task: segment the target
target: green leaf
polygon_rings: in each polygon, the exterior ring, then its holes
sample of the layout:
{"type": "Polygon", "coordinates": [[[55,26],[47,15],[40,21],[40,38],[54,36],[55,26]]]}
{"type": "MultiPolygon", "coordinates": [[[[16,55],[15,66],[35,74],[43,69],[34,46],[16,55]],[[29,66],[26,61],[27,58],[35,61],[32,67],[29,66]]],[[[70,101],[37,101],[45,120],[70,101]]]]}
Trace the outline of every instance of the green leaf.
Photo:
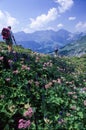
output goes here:
{"type": "Polygon", "coordinates": [[[82,112],[78,112],[77,115],[81,118],[83,118],[83,113],[82,112]]]}

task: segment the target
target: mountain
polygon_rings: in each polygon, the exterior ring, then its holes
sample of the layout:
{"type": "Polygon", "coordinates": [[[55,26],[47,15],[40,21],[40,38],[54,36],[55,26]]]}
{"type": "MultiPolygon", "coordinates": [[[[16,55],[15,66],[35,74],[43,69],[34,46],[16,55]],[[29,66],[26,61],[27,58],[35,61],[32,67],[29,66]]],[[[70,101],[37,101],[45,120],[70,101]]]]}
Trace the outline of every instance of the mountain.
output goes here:
{"type": "Polygon", "coordinates": [[[52,39],[55,41],[58,41],[59,42],[61,46],[68,44],[70,41],[70,35],[72,35],[72,33],[67,31],[63,29],[62,29],[58,31],[53,35],[52,39]]]}
{"type": "Polygon", "coordinates": [[[18,32],[14,34],[15,36],[15,38],[19,44],[20,44],[24,47],[25,47],[29,48],[33,50],[35,44],[34,43],[38,44],[35,46],[36,47],[35,50],[39,50],[39,52],[44,52],[44,53],[48,51],[49,50],[53,50],[54,46],[58,45],[58,47],[60,47],[65,46],[65,45],[70,43],[72,40],[71,35],[73,35],[72,33],[66,30],[62,29],[58,31],[49,30],[41,31],[37,31],[33,33],[30,33],[18,32]]]}
{"type": "Polygon", "coordinates": [[[23,46],[25,48],[29,48],[33,50],[34,51],[36,51],[36,48],[40,48],[41,47],[40,44],[34,41],[19,41],[18,44],[23,46]]]}
{"type": "MultiPolygon", "coordinates": [[[[29,48],[38,52],[45,53],[47,53],[54,50],[55,46],[58,46],[58,48],[61,48],[65,46],[78,40],[86,34],[86,33],[84,34],[83,32],[77,33],[72,33],[64,29],[61,29],[57,31],[49,30],[47,30],[37,31],[33,33],[26,33],[22,31],[20,32],[14,33],[15,38],[18,45],[22,45],[25,48],[29,48]]],[[[0,40],[2,40],[1,38],[0,36],[0,40]]]]}
{"type": "Polygon", "coordinates": [[[60,48],[60,52],[59,50],[60,55],[73,56],[80,56],[86,53],[86,35],[84,36],[83,36],[78,40],[69,44],[65,46],[61,49],[60,48]]]}

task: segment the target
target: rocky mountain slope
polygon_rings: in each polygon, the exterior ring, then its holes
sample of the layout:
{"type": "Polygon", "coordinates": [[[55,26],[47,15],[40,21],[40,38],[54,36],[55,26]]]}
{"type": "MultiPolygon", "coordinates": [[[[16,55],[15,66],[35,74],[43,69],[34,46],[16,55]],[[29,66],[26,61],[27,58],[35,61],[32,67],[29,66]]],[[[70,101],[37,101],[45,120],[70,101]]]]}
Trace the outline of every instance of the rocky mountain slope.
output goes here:
{"type": "Polygon", "coordinates": [[[60,50],[60,54],[62,55],[71,56],[80,56],[84,54],[86,54],[86,35],[82,37],[78,40],[74,42],[72,42],[72,43],[67,45],[60,50]]]}

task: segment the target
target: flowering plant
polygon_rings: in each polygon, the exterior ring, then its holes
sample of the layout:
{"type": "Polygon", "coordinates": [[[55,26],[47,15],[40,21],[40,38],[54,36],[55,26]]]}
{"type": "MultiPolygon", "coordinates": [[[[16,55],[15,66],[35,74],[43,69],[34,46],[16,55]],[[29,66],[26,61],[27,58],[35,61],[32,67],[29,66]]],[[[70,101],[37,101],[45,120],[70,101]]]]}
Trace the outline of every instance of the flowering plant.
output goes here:
{"type": "Polygon", "coordinates": [[[52,57],[47,55],[43,55],[36,53],[31,52],[31,51],[20,48],[20,52],[15,46],[15,54],[14,52],[10,54],[4,51],[0,51],[0,107],[0,130],[16,130],[20,129],[25,130],[38,130],[36,129],[43,130],[41,129],[47,130],[51,129],[52,130],[57,130],[61,129],[68,130],[85,130],[86,126],[86,118],[85,114],[86,108],[86,72],[85,74],[86,68],[86,61],[84,57],[78,58],[77,57],[73,58],[61,57],[63,58],[57,57],[52,57]],[[81,60],[83,61],[81,65],[81,60]]]}

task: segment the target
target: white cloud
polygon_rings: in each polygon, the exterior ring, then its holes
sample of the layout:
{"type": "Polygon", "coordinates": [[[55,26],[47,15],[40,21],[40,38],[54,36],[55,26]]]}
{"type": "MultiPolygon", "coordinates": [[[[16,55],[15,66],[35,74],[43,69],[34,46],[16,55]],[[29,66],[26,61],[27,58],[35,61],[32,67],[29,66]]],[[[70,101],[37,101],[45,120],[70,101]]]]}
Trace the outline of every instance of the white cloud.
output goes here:
{"type": "MultiPolygon", "coordinates": [[[[24,25],[27,27],[25,27],[21,25],[20,28],[23,28],[22,29],[23,31],[28,32],[33,32],[39,30],[43,30],[51,28],[56,29],[56,25],[55,27],[52,23],[54,23],[52,21],[56,20],[58,17],[60,15],[71,8],[74,2],[74,0],[53,0],[51,1],[55,1],[58,6],[56,7],[58,8],[51,8],[47,13],[46,15],[45,13],[40,15],[40,16],[35,17],[37,18],[32,18],[28,19],[30,20],[28,25],[24,25]],[[53,25],[52,27],[51,24],[53,25]]],[[[4,28],[2,27],[10,25],[14,27],[11,28],[15,28],[15,30],[18,30],[19,29],[19,26],[18,29],[17,28],[17,26],[15,25],[19,24],[19,22],[15,17],[11,16],[11,14],[5,11],[1,11],[0,9],[0,28],[4,28]]],[[[63,27],[63,24],[58,24],[57,26],[59,28],[63,27]]],[[[69,20],[74,20],[75,17],[70,17],[69,20]]]]}
{"type": "Polygon", "coordinates": [[[12,26],[19,23],[16,18],[12,17],[8,12],[6,12],[7,22],[7,24],[12,26]]]}
{"type": "Polygon", "coordinates": [[[63,23],[62,25],[61,23],[57,25],[58,28],[62,28],[63,27],[63,23]]]}
{"type": "Polygon", "coordinates": [[[11,16],[8,12],[4,11],[1,11],[0,9],[0,28],[7,27],[5,26],[11,25],[9,26],[14,26],[19,23],[17,19],[11,16]]]}
{"type": "Polygon", "coordinates": [[[74,0],[56,0],[54,1],[60,5],[58,7],[59,13],[63,13],[67,10],[69,10],[72,6],[74,2],[72,1],[74,0]]]}
{"type": "Polygon", "coordinates": [[[75,27],[77,31],[86,31],[86,22],[81,22],[81,21],[77,23],[75,27]]]}
{"type": "Polygon", "coordinates": [[[71,20],[75,20],[77,18],[75,17],[71,17],[67,18],[71,21],[71,20]]]}
{"type": "MultiPolygon", "coordinates": [[[[57,19],[59,15],[60,17],[61,13],[63,13],[71,8],[74,3],[74,1],[72,0],[54,0],[58,5],[58,7],[56,8],[51,8],[48,12],[47,14],[40,14],[42,15],[35,17],[37,18],[30,18],[30,22],[23,30],[23,31],[28,32],[33,32],[39,30],[44,30],[49,28],[53,28],[54,27],[50,27],[49,24],[53,21],[57,19]]],[[[59,28],[63,27],[63,24],[58,24],[57,27],[59,28]]],[[[71,19],[72,20],[74,20],[73,16],[71,19]]],[[[56,27],[53,29],[56,30],[56,27]]]]}
{"type": "Polygon", "coordinates": [[[2,11],[0,9],[0,20],[4,18],[4,15],[2,11]]]}
{"type": "Polygon", "coordinates": [[[49,22],[50,24],[50,22],[55,20],[57,18],[58,14],[57,9],[55,8],[53,8],[49,10],[47,14],[43,14],[41,15],[36,17],[35,19],[31,18],[30,19],[31,22],[28,26],[28,30],[27,28],[23,30],[27,32],[31,30],[35,31],[38,30],[44,29],[47,24],[47,27],[49,22]]]}
{"type": "Polygon", "coordinates": [[[36,28],[42,27],[46,24],[50,22],[51,21],[55,20],[57,17],[57,12],[56,8],[53,8],[49,10],[47,15],[45,14],[43,14],[39,16],[35,19],[31,19],[31,23],[30,26],[31,28],[38,27],[36,28]]]}

